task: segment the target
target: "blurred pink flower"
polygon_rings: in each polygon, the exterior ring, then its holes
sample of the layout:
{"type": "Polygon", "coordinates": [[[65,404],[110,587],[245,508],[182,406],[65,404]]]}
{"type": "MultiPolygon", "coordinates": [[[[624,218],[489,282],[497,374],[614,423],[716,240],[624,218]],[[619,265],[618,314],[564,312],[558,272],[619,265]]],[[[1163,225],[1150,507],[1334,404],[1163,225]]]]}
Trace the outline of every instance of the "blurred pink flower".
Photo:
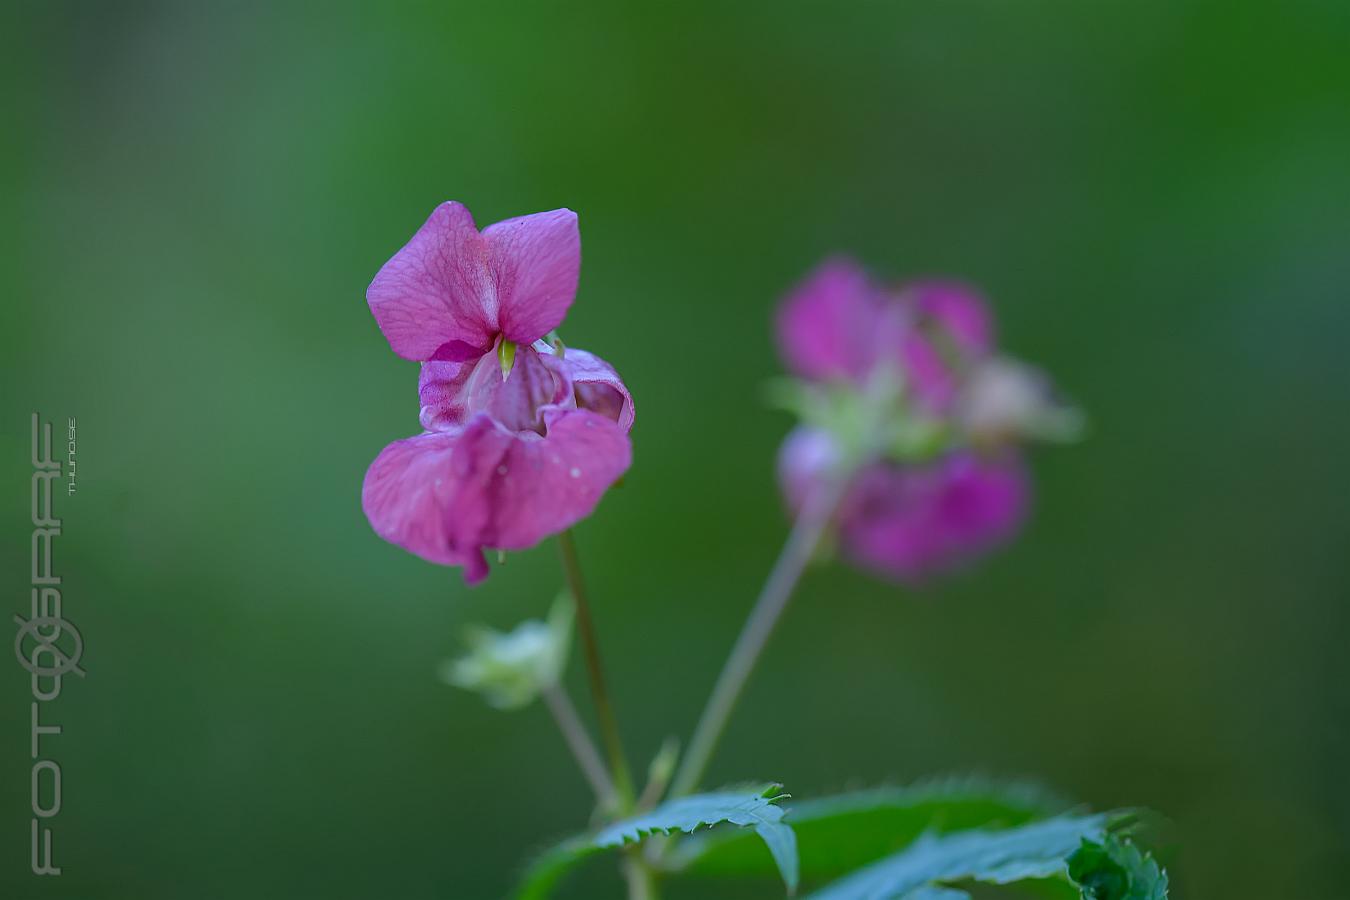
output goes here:
{"type": "MultiPolygon", "coordinates": [[[[1006,450],[994,456],[982,456],[967,450],[953,450],[927,462],[901,464],[885,461],[870,463],[854,476],[836,515],[841,551],[854,562],[895,580],[914,583],[977,558],[1014,536],[1024,519],[1029,505],[1030,486],[1018,453],[1006,450]]],[[[790,507],[798,511],[812,491],[823,483],[836,459],[832,436],[814,429],[797,428],[788,436],[779,455],[779,477],[790,507]]]]}
{"type": "Polygon", "coordinates": [[[953,405],[962,374],[972,364],[990,355],[994,346],[993,321],[984,299],[972,289],[956,282],[920,281],[895,289],[876,283],[855,261],[837,257],[821,265],[787,296],[777,316],[778,343],[786,364],[798,375],[811,381],[848,381],[863,387],[882,364],[893,363],[908,380],[918,402],[929,412],[944,413],[953,405]]]}
{"type": "Polygon", "coordinates": [[[633,399],[613,368],[599,357],[571,347],[561,356],[542,338],[561,323],[576,294],[581,246],[574,212],[559,210],[502,221],[479,232],[465,206],[453,202],[440,205],[413,238],[379,271],[366,295],[381,330],[397,354],[424,362],[419,381],[423,433],[388,445],[370,466],[363,487],[363,509],[378,535],[434,563],[463,566],[466,582],[475,583],[488,574],[483,548],[524,549],[590,515],[603,493],[630,467],[633,399]]]}
{"type": "Polygon", "coordinates": [[[914,402],[889,412],[894,416],[919,415],[946,423],[955,437],[930,458],[892,459],[883,454],[847,462],[841,441],[858,436],[836,434],[817,423],[796,428],[782,446],[778,466],[780,482],[790,507],[796,512],[842,466],[855,465],[835,518],[842,550],[851,560],[893,578],[913,582],[981,555],[1013,535],[1025,517],[1031,491],[1019,453],[1007,442],[981,455],[960,442],[962,424],[957,418],[971,374],[990,364],[995,349],[992,318],[983,299],[971,289],[953,282],[923,281],[891,289],[876,282],[854,261],[838,258],[824,263],[787,297],[776,318],[780,348],[789,368],[807,381],[848,385],[862,395],[888,370],[901,376],[904,394],[914,402]]]}

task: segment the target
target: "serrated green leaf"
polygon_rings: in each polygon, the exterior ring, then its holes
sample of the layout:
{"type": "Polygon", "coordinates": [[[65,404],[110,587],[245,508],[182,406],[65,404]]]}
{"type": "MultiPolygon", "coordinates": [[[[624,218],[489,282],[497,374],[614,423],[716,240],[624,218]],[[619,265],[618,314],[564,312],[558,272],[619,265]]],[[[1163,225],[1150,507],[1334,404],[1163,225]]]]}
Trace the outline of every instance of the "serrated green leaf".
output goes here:
{"type": "Polygon", "coordinates": [[[1089,900],[1166,900],[1168,887],[1167,875],[1152,858],[1127,841],[1110,834],[1100,843],[1085,839],[1079,848],[1068,860],[1070,878],[1082,888],[1082,895],[1089,900]]]}
{"type": "Polygon", "coordinates": [[[781,821],[770,823],[761,823],[754,827],[756,833],[763,841],[768,848],[790,894],[795,894],[799,883],[798,847],[795,833],[791,827],[781,821]]]}
{"type": "Polygon", "coordinates": [[[597,846],[621,846],[629,841],[636,842],[652,834],[692,833],[701,826],[709,827],[724,822],[745,826],[781,821],[784,810],[775,803],[783,797],[780,785],[770,784],[756,789],[730,790],[688,796],[669,801],[648,812],[615,823],[600,831],[593,839],[597,846]]]}
{"type": "Polygon", "coordinates": [[[768,848],[789,891],[794,892],[798,882],[797,847],[794,832],[782,819],[785,811],[776,803],[785,797],[777,783],[758,787],[701,794],[670,801],[647,813],[614,823],[594,835],[569,839],[540,854],[530,865],[512,897],[516,900],[545,900],[565,874],[588,857],[604,849],[619,847],[655,834],[691,833],[700,828],[729,823],[753,830],[768,848]]]}
{"type": "MultiPolygon", "coordinates": [[[[971,775],[927,780],[908,786],[879,787],[795,803],[786,806],[800,847],[801,878],[816,881],[838,877],[907,846],[925,832],[942,833],[963,829],[1015,827],[1066,809],[1068,803],[1033,784],[1000,782],[971,775]]],[[[671,856],[671,867],[696,876],[765,876],[772,873],[773,863],[750,834],[736,831],[712,831],[682,840],[671,856]]]]}
{"type": "Polygon", "coordinates": [[[811,895],[810,900],[898,900],[911,891],[935,882],[970,880],[998,884],[1067,874],[1067,860],[1085,840],[1101,841],[1106,835],[1107,815],[1064,816],[1000,831],[979,830],[954,832],[944,835],[926,834],[902,851],[873,863],[811,895]]]}
{"type": "Polygon", "coordinates": [[[620,846],[629,841],[638,841],[651,834],[692,833],[702,826],[710,827],[725,822],[753,829],[767,846],[789,891],[795,891],[798,880],[797,844],[793,830],[781,821],[785,811],[776,804],[783,797],[780,785],[772,784],[756,790],[723,791],[684,797],[669,801],[649,812],[611,825],[595,836],[594,844],[601,847],[620,846]]]}

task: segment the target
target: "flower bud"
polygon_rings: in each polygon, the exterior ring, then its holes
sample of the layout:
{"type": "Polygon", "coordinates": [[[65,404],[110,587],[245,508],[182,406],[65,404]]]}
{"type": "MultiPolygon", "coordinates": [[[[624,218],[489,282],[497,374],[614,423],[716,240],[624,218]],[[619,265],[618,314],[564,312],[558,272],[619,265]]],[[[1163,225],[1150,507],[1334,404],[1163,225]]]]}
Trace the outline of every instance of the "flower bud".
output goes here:
{"type": "Polygon", "coordinates": [[[469,651],[465,656],[444,663],[440,673],[443,680],[452,685],[480,693],[489,704],[499,709],[519,709],[531,703],[540,693],[558,684],[566,662],[574,616],[574,605],[569,594],[563,593],[555,601],[546,622],[527,620],[508,633],[481,626],[473,626],[465,632],[469,651]]]}
{"type": "Polygon", "coordinates": [[[981,363],[973,369],[958,401],[956,415],[963,430],[976,445],[991,445],[1029,439],[1063,442],[1077,440],[1085,426],[1081,412],[1057,399],[1049,378],[1033,367],[1005,357],[994,357],[981,363]]]}

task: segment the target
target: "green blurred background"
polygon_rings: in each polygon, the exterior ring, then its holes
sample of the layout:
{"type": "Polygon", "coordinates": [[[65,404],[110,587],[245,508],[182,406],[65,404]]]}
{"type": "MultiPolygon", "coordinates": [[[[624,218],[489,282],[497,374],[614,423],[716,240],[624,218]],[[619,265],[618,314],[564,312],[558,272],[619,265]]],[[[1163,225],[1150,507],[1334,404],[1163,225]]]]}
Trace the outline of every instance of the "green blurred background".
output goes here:
{"type": "MultiPolygon", "coordinates": [[[[481,222],[565,205],[579,211],[585,252],[580,296],[562,333],[617,365],[637,399],[634,469],[578,533],[629,749],[641,767],[668,734],[686,734],[785,531],[770,464],[789,420],[761,405],[761,384],[779,371],[767,323],[778,296],[825,253],[848,249],[891,276],[949,273],[976,281],[994,298],[1006,347],[1047,367],[1093,417],[1089,442],[1037,456],[1037,510],[1021,542],[975,570],[914,593],[833,566],[810,575],[756,675],[711,779],[779,778],[797,795],[950,771],[1032,776],[1092,805],[1149,804],[1177,823],[1176,897],[1341,896],[1350,839],[1350,707],[1346,359],[1350,270],[1350,6],[1327,2],[927,2],[890,4],[526,4],[24,3],[4,9],[3,428],[5,617],[28,610],[28,414],[78,417],[79,494],[60,506],[67,615],[84,632],[88,674],[50,706],[66,733],[48,745],[64,770],[63,810],[53,822],[61,879],[28,876],[29,683],[16,663],[0,681],[0,893],[6,898],[482,898],[500,896],[532,849],[586,824],[587,793],[541,707],[504,716],[433,678],[466,622],[509,624],[544,611],[560,580],[553,546],[515,555],[478,589],[377,539],[359,511],[362,472],[384,443],[417,430],[416,367],[389,352],[362,299],[371,275],[442,199],[464,200],[481,222]]],[[[618,884],[603,865],[573,884],[573,898],[613,896],[618,884]]],[[[781,896],[769,883],[730,890],[735,898],[781,896]]]]}

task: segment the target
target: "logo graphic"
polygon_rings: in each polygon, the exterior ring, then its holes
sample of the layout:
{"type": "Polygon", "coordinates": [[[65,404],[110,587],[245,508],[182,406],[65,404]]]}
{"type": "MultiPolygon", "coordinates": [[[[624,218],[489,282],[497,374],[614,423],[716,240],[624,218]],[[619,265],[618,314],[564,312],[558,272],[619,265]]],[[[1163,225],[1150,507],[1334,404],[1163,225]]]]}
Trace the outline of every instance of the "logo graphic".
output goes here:
{"type": "Polygon", "coordinates": [[[17,614],[12,618],[19,627],[15,641],[15,653],[20,664],[34,675],[46,678],[55,678],[73,672],[83,678],[86,673],[78,664],[83,652],[83,640],[77,628],[70,622],[58,616],[36,616],[29,621],[17,614]],[[67,632],[71,637],[71,648],[68,652],[56,643],[67,632]],[[25,646],[32,637],[32,648],[25,652],[25,646]],[[43,665],[38,661],[43,658],[53,664],[43,665]],[[41,629],[53,629],[45,635],[41,629]]]}
{"type": "Polygon", "coordinates": [[[31,792],[31,871],[38,876],[61,876],[62,868],[54,863],[54,819],[62,809],[62,768],[48,751],[63,733],[63,726],[47,717],[47,704],[60,697],[64,676],[73,673],[83,678],[86,674],[80,663],[85,644],[79,630],[63,616],[63,580],[53,564],[54,547],[63,536],[63,522],[54,509],[52,484],[61,478],[63,467],[59,449],[65,449],[70,468],[69,495],[74,493],[76,419],[68,418],[65,448],[53,441],[52,425],[35,412],[32,416],[32,460],[31,607],[30,618],[14,615],[13,620],[18,627],[14,643],[16,659],[30,673],[31,703],[31,766],[29,779],[31,792]]]}

